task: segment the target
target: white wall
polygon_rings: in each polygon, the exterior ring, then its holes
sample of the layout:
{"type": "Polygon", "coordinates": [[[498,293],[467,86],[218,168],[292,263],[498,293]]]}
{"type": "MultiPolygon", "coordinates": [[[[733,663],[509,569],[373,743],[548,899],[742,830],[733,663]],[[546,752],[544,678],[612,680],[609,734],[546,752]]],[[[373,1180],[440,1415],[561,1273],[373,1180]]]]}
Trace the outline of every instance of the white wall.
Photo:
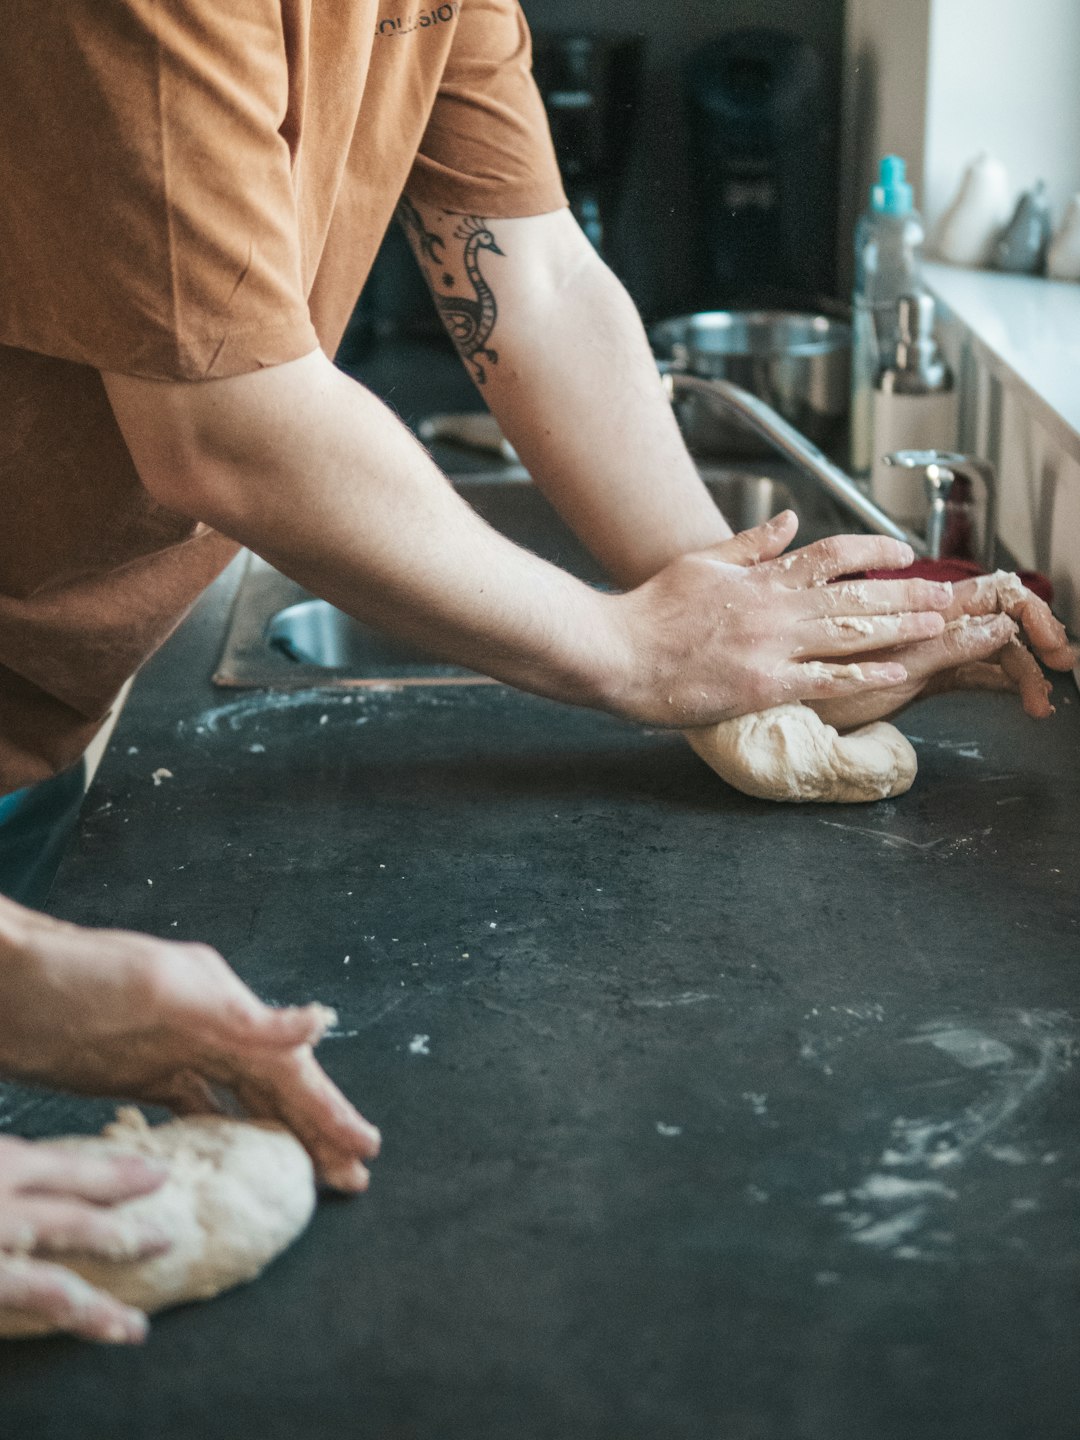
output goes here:
{"type": "Polygon", "coordinates": [[[932,220],[941,214],[968,159],[987,148],[1005,164],[1018,194],[1040,178],[1046,181],[1056,214],[1060,214],[1070,195],[1080,189],[1080,0],[934,0],[931,16],[927,126],[924,153],[924,212],[932,220]]]}
{"type": "Polygon", "coordinates": [[[845,21],[844,138],[841,219],[841,255],[850,253],[854,220],[862,207],[880,155],[892,151],[906,156],[919,204],[932,229],[954,190],[966,163],[984,148],[994,152],[1007,167],[1017,194],[1039,178],[1046,180],[1057,217],[1071,194],[1080,190],[1080,0],[848,0],[845,21]]]}

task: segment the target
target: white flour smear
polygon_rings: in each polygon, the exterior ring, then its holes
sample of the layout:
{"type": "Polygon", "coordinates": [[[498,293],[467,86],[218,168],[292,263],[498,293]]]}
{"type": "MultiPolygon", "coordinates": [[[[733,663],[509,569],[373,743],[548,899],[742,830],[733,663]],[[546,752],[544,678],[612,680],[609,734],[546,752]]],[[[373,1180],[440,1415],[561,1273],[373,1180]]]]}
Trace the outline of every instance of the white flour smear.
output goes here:
{"type": "Polygon", "coordinates": [[[903,1043],[929,1046],[950,1058],[962,1070],[986,1077],[984,1092],[955,1115],[897,1117],[873,1171],[855,1186],[821,1195],[817,1203],[831,1209],[853,1243],[908,1260],[931,1259],[951,1242],[947,1207],[962,1201],[958,1172],[976,1152],[1000,1164],[1021,1165],[1029,1162],[1025,1152],[1000,1136],[1071,1067],[1077,1046],[1068,1017],[1056,1012],[1020,1012],[979,1026],[932,1021],[903,1043]]]}
{"type": "Polygon", "coordinates": [[[332,690],[316,688],[294,691],[260,691],[251,693],[238,700],[206,710],[193,719],[178,722],[177,733],[216,734],[225,731],[239,732],[246,724],[263,716],[317,707],[322,714],[330,709],[364,704],[369,695],[386,693],[378,689],[361,692],[332,690]]]}

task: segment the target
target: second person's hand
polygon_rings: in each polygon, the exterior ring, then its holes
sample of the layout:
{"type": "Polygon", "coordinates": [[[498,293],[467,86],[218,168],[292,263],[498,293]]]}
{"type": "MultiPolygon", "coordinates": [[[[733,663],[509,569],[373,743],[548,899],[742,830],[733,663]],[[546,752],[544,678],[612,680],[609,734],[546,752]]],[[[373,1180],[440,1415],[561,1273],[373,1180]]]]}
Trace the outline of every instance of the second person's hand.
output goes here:
{"type": "Polygon", "coordinates": [[[169,1248],[170,1237],[144,1220],[132,1219],[122,1203],[157,1190],[166,1177],[165,1169],[137,1155],[90,1156],[58,1143],[31,1143],[11,1137],[0,1137],[0,1309],[27,1321],[106,1343],[141,1343],[147,1332],[146,1315],[96,1288],[56,1260],[75,1253],[116,1260],[142,1258],[169,1248]]]}
{"type": "Polygon", "coordinates": [[[306,1146],[322,1181],[346,1192],[366,1189],[369,1177],[366,1163],[379,1154],[380,1136],[339,1091],[315,1060],[312,1049],[325,1031],[329,1013],[318,1004],[279,1010],[263,1004],[217,953],[207,946],[164,941],[132,932],[86,929],[56,921],[0,898],[0,1074],[83,1093],[123,1097],[165,1105],[180,1114],[219,1110],[218,1087],[232,1095],[246,1114],[284,1124],[306,1146]]]}

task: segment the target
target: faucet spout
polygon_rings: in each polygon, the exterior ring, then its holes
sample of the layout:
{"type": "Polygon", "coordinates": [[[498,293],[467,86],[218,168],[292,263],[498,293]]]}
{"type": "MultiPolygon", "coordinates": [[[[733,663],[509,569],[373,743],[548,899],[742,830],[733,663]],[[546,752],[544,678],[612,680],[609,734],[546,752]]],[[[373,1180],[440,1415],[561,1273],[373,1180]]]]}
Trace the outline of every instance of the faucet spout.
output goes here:
{"type": "Polygon", "coordinates": [[[850,478],[814,445],[767,404],[729,381],[704,379],[669,369],[663,376],[663,382],[671,401],[692,395],[726,413],[735,412],[758,434],[802,471],[813,479],[841,505],[871,531],[909,544],[918,556],[927,554],[926,544],[921,538],[895,522],[861,492],[850,478]]]}

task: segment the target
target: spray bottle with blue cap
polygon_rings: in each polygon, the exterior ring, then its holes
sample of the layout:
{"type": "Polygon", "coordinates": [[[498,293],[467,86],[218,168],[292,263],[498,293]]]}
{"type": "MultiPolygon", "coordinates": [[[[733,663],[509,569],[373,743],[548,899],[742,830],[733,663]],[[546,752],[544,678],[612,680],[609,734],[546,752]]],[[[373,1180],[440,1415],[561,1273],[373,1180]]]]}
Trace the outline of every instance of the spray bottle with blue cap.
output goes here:
{"type": "Polygon", "coordinates": [[[874,458],[873,417],[873,393],[875,380],[884,359],[896,351],[900,297],[917,295],[922,292],[921,267],[925,234],[922,219],[914,207],[913,189],[906,179],[904,159],[889,154],[880,161],[879,181],[871,189],[870,205],[857,224],[855,239],[855,280],[853,298],[852,406],[850,470],[858,477],[868,477],[874,458]]]}

